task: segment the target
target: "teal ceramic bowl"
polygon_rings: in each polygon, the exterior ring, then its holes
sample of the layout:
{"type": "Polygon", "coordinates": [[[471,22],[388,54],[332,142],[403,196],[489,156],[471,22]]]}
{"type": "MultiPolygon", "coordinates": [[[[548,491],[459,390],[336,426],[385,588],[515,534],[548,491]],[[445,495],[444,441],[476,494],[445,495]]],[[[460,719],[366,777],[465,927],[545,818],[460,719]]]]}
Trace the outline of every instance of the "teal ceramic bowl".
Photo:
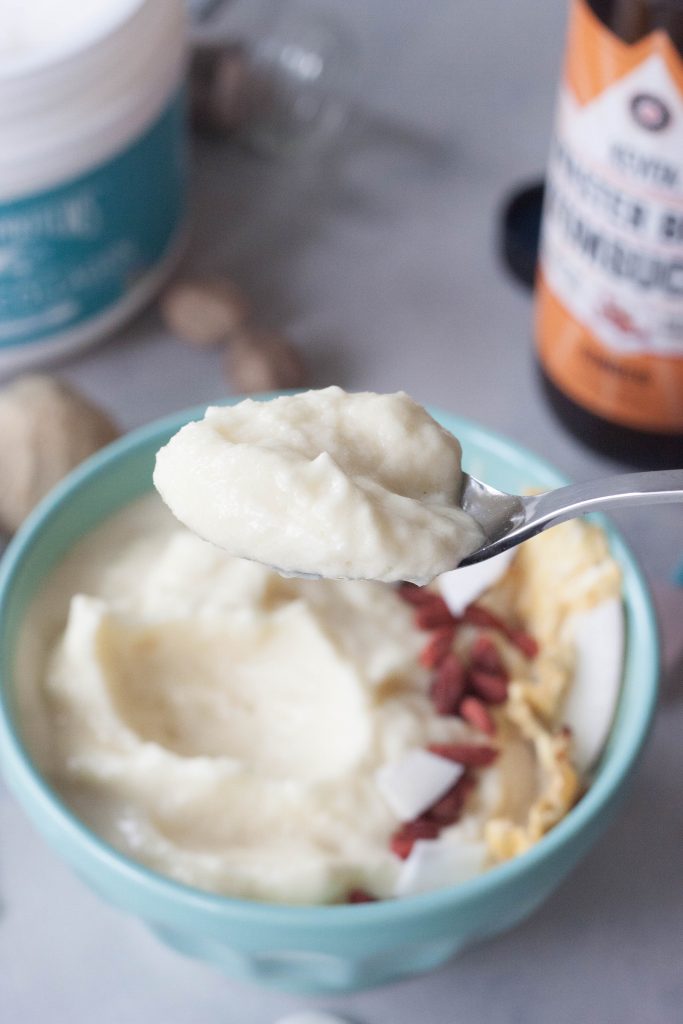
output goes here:
{"type": "MultiPolygon", "coordinates": [[[[246,980],[302,992],[345,992],[436,968],[470,944],[494,935],[522,921],[541,904],[598,839],[617,810],[649,728],[657,691],[658,649],[655,619],[646,586],[629,552],[615,532],[609,529],[613,553],[623,567],[627,628],[627,645],[622,693],[610,739],[590,789],[573,810],[529,852],[465,884],[409,898],[362,905],[323,907],[283,907],[220,897],[192,889],[151,872],[110,848],[76,819],[33,766],[22,741],[16,714],[16,650],[18,633],[27,608],[45,576],[76,540],[124,505],[149,490],[155,452],[182,424],[203,414],[203,409],[193,409],[153,424],[118,441],[78,468],[39,506],[10,545],[0,568],[0,753],[6,782],[46,840],[94,890],[110,903],[140,918],[169,945],[246,980]]],[[[550,465],[482,427],[434,409],[433,414],[463,442],[465,468],[503,490],[518,491],[530,486],[553,487],[565,482],[550,465]]]]}

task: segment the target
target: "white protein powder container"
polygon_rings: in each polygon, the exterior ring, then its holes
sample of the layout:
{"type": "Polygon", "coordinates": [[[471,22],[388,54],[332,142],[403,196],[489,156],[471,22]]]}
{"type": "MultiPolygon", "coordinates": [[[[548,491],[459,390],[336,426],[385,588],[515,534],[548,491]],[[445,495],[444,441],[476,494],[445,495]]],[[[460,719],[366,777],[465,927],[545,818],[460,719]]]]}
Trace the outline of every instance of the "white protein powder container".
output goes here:
{"type": "Polygon", "coordinates": [[[186,27],[184,0],[0,0],[0,373],[10,372],[90,344],[122,323],[152,296],[174,261],[184,221],[186,186],[186,139],[183,92],[186,27]]]}

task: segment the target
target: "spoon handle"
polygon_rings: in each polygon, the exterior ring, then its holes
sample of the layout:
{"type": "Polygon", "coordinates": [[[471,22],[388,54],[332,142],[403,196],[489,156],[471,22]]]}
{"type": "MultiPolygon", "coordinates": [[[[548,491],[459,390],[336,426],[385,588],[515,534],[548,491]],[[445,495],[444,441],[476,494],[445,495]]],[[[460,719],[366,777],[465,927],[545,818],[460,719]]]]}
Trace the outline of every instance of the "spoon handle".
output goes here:
{"type": "Polygon", "coordinates": [[[536,495],[518,496],[495,491],[474,478],[467,477],[462,507],[476,518],[487,534],[487,541],[460,562],[460,566],[468,566],[492,557],[538,534],[551,526],[587,513],[623,506],[683,502],[683,469],[676,469],[626,474],[573,484],[536,495]]]}
{"type": "Polygon", "coordinates": [[[589,512],[617,507],[678,502],[683,502],[683,468],[618,475],[591,481],[576,483],[542,494],[525,498],[525,523],[521,528],[530,527],[535,534],[550,525],[564,521],[589,512]]]}

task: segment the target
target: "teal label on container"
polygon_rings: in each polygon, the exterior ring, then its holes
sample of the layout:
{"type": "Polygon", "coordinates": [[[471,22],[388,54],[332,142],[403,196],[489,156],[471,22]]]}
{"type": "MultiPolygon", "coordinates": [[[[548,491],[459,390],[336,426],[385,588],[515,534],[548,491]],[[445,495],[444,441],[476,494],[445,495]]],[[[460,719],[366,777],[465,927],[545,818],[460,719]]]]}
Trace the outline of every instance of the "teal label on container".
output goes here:
{"type": "Polygon", "coordinates": [[[122,300],[165,255],[180,223],[184,208],[186,165],[183,95],[178,95],[146,132],[127,148],[93,170],[54,189],[0,205],[0,347],[25,345],[64,332],[102,313],[122,300]]]}

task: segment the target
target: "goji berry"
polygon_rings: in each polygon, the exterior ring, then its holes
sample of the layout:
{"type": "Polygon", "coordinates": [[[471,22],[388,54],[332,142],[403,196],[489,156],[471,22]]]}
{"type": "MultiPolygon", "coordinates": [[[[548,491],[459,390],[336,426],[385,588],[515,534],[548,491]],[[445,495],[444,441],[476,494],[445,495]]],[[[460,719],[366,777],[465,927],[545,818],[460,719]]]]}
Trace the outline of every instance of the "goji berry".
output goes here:
{"type": "Polygon", "coordinates": [[[505,678],[496,673],[489,672],[483,669],[471,668],[467,673],[467,687],[488,704],[503,704],[507,698],[507,682],[505,678]]]}
{"type": "Polygon", "coordinates": [[[466,800],[474,786],[476,780],[466,771],[447,793],[443,796],[423,815],[428,821],[437,823],[441,828],[454,824],[460,817],[466,800]]]}
{"type": "Polygon", "coordinates": [[[362,888],[355,888],[350,890],[347,896],[347,903],[352,904],[368,903],[377,901],[377,898],[362,888]]]}
{"type": "Polygon", "coordinates": [[[446,656],[437,670],[432,682],[430,690],[430,696],[438,715],[453,715],[457,713],[460,702],[465,692],[466,683],[464,667],[454,652],[450,652],[446,656]]]}
{"type": "Polygon", "coordinates": [[[416,841],[422,839],[434,839],[438,836],[440,829],[438,823],[422,817],[403,824],[393,835],[390,842],[391,850],[402,859],[407,859],[416,841]]]}
{"type": "Polygon", "coordinates": [[[430,630],[445,626],[455,626],[458,620],[452,614],[443,598],[438,595],[432,595],[431,600],[422,604],[416,608],[414,616],[415,623],[418,628],[424,630],[430,630]]]}
{"type": "Polygon", "coordinates": [[[483,669],[507,677],[507,671],[500,653],[494,642],[487,636],[480,634],[474,642],[470,651],[470,660],[472,665],[479,669],[483,669]]]}
{"type": "Polygon", "coordinates": [[[471,604],[465,610],[463,614],[463,622],[480,627],[496,629],[506,635],[508,632],[508,627],[501,618],[488,610],[476,604],[471,604]]]}
{"type": "Polygon", "coordinates": [[[419,656],[420,663],[427,668],[432,669],[438,667],[451,650],[455,634],[455,625],[439,627],[425,646],[419,656]]]}
{"type": "Polygon", "coordinates": [[[472,696],[467,696],[462,699],[459,709],[459,713],[462,718],[481,731],[489,735],[495,734],[496,730],[495,723],[485,704],[479,698],[472,696]]]}
{"type": "Polygon", "coordinates": [[[432,753],[467,767],[487,767],[498,757],[498,752],[494,747],[478,744],[431,744],[428,748],[432,753]]]}
{"type": "Polygon", "coordinates": [[[524,630],[518,629],[513,629],[509,631],[509,637],[512,643],[529,659],[533,659],[538,655],[539,649],[538,643],[534,637],[524,630]]]}

